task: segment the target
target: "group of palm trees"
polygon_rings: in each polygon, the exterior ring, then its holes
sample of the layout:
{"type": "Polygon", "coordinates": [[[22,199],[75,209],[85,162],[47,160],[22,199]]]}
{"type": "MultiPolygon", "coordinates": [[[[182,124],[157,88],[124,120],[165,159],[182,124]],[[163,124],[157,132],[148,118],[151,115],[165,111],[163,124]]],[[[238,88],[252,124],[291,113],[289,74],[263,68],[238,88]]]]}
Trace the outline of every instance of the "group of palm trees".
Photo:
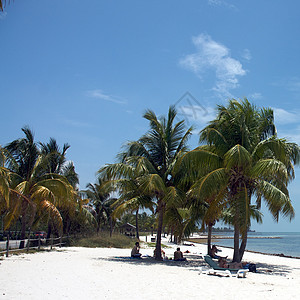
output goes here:
{"type": "Polygon", "coordinates": [[[67,162],[65,154],[70,145],[65,144],[61,150],[55,139],[51,138],[48,144],[39,143],[35,142],[33,133],[27,126],[21,129],[26,137],[15,140],[4,147],[0,149],[0,210],[4,229],[9,229],[19,220],[21,224],[21,243],[20,248],[24,247],[24,240],[26,235],[26,231],[40,223],[48,224],[48,236],[54,228],[60,235],[63,230],[63,215],[71,217],[80,202],[76,192],[76,186],[78,183],[78,177],[72,162],[67,162]]]}
{"type": "Polygon", "coordinates": [[[272,109],[259,108],[245,100],[230,100],[226,106],[217,106],[216,118],[200,131],[199,146],[192,150],[188,149],[188,140],[193,131],[193,127],[185,128],[185,120],[177,121],[177,113],[174,106],[170,106],[167,117],[157,117],[153,111],[147,110],[143,116],[149,123],[149,130],[139,139],[126,144],[119,155],[117,163],[104,165],[98,172],[97,183],[88,185],[85,191],[78,191],[78,177],[72,162],[66,161],[66,153],[70,145],[64,144],[62,150],[52,137],[47,144],[35,142],[33,132],[27,127],[22,128],[25,137],[14,141],[4,147],[0,147],[0,213],[6,230],[18,221],[21,228],[21,241],[25,238],[26,230],[47,224],[49,237],[52,231],[59,235],[69,232],[72,223],[76,218],[78,229],[86,223],[93,224],[97,234],[106,226],[112,233],[115,222],[127,213],[135,213],[137,232],[140,209],[146,209],[155,215],[157,232],[156,245],[156,259],[161,260],[161,236],[163,231],[170,233],[177,243],[192,233],[200,226],[208,230],[208,252],[211,251],[211,234],[213,225],[219,220],[234,228],[234,250],[233,261],[241,262],[247,243],[247,234],[250,228],[252,219],[262,222],[261,204],[263,200],[274,218],[277,222],[280,215],[293,219],[294,212],[287,186],[294,177],[294,165],[299,163],[300,150],[298,145],[277,137],[272,109]]]}
{"type": "Polygon", "coordinates": [[[210,252],[211,227],[219,220],[234,227],[234,250],[233,261],[240,262],[246,248],[248,231],[251,225],[251,220],[262,221],[261,204],[263,200],[276,222],[280,214],[291,219],[295,216],[287,187],[295,175],[293,166],[299,162],[299,145],[277,137],[272,109],[258,108],[247,100],[229,100],[227,106],[218,105],[216,118],[200,131],[199,147],[190,151],[187,148],[187,142],[193,131],[193,127],[185,128],[184,120],[176,122],[176,109],[172,105],[169,109],[168,116],[158,118],[153,111],[147,110],[143,117],[149,121],[149,129],[139,140],[128,143],[119,155],[119,162],[106,165],[99,170],[103,190],[118,192],[119,197],[113,204],[115,217],[119,217],[126,212],[137,212],[142,208],[151,209],[157,216],[156,260],[161,260],[161,239],[162,229],[166,230],[179,241],[192,233],[199,224],[208,228],[208,252],[210,252]]]}

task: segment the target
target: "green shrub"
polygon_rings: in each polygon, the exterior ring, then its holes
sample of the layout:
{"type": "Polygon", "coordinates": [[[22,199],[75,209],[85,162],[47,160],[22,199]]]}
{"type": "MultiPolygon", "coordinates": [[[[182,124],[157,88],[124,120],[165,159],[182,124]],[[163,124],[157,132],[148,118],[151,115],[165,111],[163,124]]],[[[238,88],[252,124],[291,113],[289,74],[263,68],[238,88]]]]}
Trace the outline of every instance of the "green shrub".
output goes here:
{"type": "Polygon", "coordinates": [[[133,247],[136,240],[121,234],[114,234],[110,237],[109,233],[104,232],[100,232],[99,235],[95,235],[87,237],[77,238],[70,238],[70,242],[69,244],[70,246],[81,247],[91,247],[89,248],[102,247],[127,248],[131,248],[133,247]]]}

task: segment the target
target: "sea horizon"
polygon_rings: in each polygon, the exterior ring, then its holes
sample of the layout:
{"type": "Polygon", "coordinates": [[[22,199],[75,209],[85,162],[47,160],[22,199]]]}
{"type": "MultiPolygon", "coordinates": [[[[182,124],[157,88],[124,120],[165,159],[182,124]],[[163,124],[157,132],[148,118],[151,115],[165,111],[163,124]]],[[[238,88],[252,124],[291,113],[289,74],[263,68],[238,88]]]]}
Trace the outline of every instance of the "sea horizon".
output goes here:
{"type": "MultiPolygon", "coordinates": [[[[260,232],[256,231],[254,232],[248,232],[248,239],[247,243],[246,250],[251,251],[269,254],[278,255],[290,256],[300,258],[300,231],[278,232],[279,231],[271,232],[260,232]],[[254,237],[259,237],[257,239],[254,237]]],[[[233,239],[214,239],[213,243],[220,246],[229,247],[233,247],[233,239]]],[[[213,235],[228,236],[232,236],[234,232],[214,232],[213,235]]]]}

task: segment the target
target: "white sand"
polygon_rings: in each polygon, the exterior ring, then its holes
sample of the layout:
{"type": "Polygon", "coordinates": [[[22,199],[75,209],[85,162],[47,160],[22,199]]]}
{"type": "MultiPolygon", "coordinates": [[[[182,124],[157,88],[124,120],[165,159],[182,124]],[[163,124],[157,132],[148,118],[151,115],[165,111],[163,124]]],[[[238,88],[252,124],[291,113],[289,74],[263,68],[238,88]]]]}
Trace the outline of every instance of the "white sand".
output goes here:
{"type": "MultiPolygon", "coordinates": [[[[151,258],[144,258],[140,260],[122,258],[130,255],[130,249],[100,248],[64,248],[55,250],[51,252],[42,252],[31,254],[14,255],[3,259],[0,266],[1,271],[0,280],[0,299],[7,299],[161,299],[286,299],[300,299],[300,260],[245,252],[244,260],[256,263],[259,273],[248,273],[247,278],[227,277],[222,277],[203,274],[199,275],[199,267],[207,268],[205,262],[200,258],[199,253],[206,253],[206,245],[197,245],[196,247],[188,246],[181,246],[182,251],[188,250],[192,253],[186,254],[188,262],[177,262],[171,261],[157,262],[151,258]]],[[[144,255],[152,255],[154,249],[142,247],[141,252],[144,255]]],[[[233,249],[223,248],[222,255],[232,256],[233,249]]],[[[175,246],[166,250],[166,254],[172,257],[175,246]]]]}

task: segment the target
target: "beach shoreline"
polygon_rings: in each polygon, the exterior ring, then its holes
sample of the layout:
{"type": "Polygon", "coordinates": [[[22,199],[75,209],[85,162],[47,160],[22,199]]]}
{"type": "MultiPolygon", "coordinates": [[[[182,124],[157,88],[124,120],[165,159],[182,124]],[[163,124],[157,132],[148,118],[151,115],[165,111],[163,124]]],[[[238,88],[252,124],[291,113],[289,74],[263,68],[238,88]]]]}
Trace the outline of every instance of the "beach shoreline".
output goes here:
{"type": "MultiPolygon", "coordinates": [[[[273,256],[285,257],[287,258],[300,259],[300,257],[296,256],[288,255],[281,253],[268,253],[259,251],[251,250],[247,250],[247,252],[259,254],[273,256]]],[[[234,248],[230,246],[223,246],[225,245],[219,246],[218,244],[218,248],[224,248],[231,249],[233,251],[234,248]]],[[[189,239],[188,242],[193,243],[197,243],[196,239],[189,239]]],[[[219,239],[217,238],[213,238],[212,241],[212,243],[217,240],[219,239]]],[[[198,238],[201,240],[207,240],[207,238],[198,238]]],[[[206,245],[206,243],[201,243],[204,244],[206,245]]]]}

